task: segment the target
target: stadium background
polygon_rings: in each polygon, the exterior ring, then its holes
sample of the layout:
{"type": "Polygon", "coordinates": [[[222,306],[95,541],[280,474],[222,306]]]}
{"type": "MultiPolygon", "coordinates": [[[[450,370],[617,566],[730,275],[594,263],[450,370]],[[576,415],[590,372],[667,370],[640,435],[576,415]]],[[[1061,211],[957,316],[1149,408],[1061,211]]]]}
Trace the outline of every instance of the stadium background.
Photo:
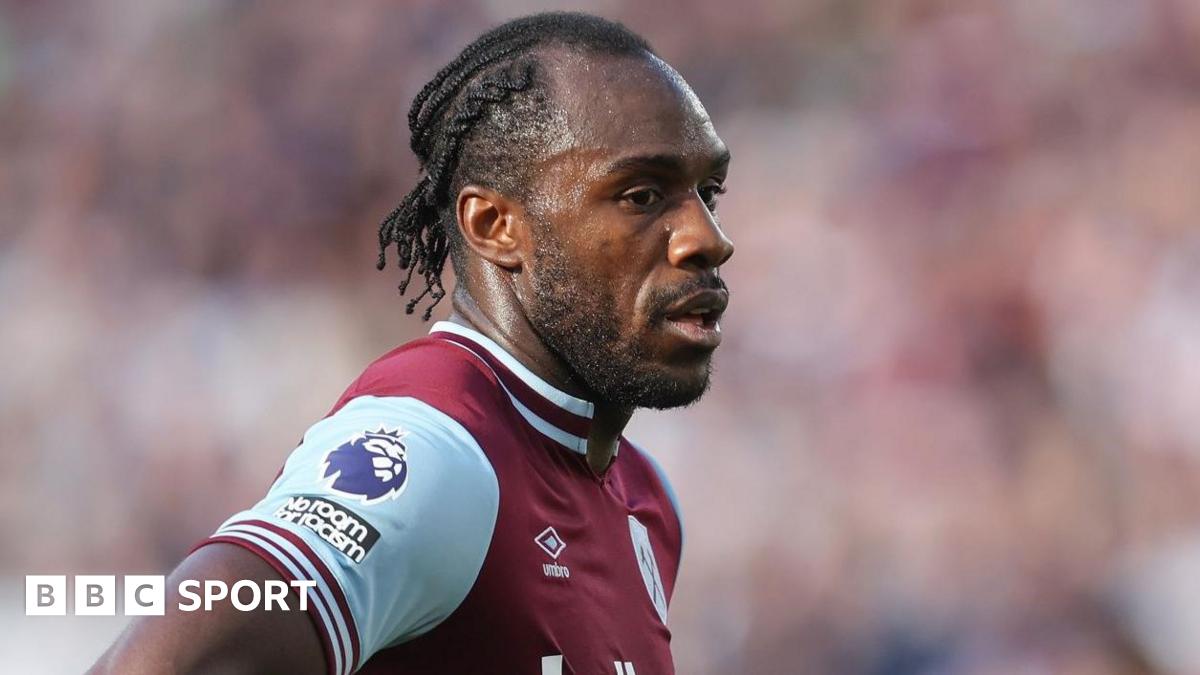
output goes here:
{"type": "MultiPolygon", "coordinates": [[[[712,395],[685,412],[637,415],[630,435],[655,450],[673,477],[687,517],[686,556],[671,615],[680,674],[1200,673],[1200,234],[1200,3],[1186,0],[855,1],[602,2],[580,6],[623,21],[647,36],[696,88],[736,156],[720,213],[739,249],[726,274],[734,294],[712,395]]],[[[227,514],[257,499],[298,437],[371,357],[426,330],[395,294],[396,271],[375,272],[375,226],[415,177],[401,115],[418,87],[472,37],[502,19],[549,6],[536,2],[22,2],[0,3],[0,270],[0,668],[8,672],[79,672],[113,637],[122,619],[23,617],[23,574],[166,572],[227,514]]]]}

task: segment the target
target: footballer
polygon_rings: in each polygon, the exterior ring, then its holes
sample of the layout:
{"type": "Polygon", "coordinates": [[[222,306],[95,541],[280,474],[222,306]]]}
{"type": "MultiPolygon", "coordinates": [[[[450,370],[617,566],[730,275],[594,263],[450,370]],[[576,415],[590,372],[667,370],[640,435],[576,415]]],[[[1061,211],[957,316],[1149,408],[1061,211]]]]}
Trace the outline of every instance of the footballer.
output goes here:
{"type": "Polygon", "coordinates": [[[445,294],[441,277],[448,259],[457,278],[450,319],[433,324],[427,336],[398,347],[369,365],[302,439],[261,501],[228,519],[173,571],[168,590],[187,579],[304,583],[308,611],[239,611],[227,602],[199,611],[138,618],[92,668],[92,673],[378,673],[664,675],[674,672],[667,618],[684,539],[677,505],[667,479],[651,456],[621,434],[636,408],[673,408],[695,402],[707,389],[729,291],[717,272],[734,252],[714,213],[731,157],[693,90],[639,35],[616,23],[583,14],[549,13],[517,19],[485,33],[434,76],[413,101],[408,119],[421,179],[380,226],[380,268],[397,259],[409,313],[423,306],[425,320],[445,294]]]}

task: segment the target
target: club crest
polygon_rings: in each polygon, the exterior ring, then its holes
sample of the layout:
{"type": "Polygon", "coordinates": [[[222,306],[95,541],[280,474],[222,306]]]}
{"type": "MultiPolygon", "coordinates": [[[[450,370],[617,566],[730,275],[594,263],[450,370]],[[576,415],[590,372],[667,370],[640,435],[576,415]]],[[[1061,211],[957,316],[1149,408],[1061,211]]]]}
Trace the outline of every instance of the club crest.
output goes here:
{"type": "Polygon", "coordinates": [[[664,625],[667,619],[667,601],[658,566],[649,537],[649,530],[633,516],[629,514],[628,521],[635,555],[646,589],[654,607],[664,625]]]}
{"type": "Polygon", "coordinates": [[[399,428],[391,429],[381,426],[378,430],[359,433],[335,449],[329,452],[320,466],[320,479],[327,482],[328,489],[337,494],[357,499],[367,505],[394,498],[402,493],[407,484],[408,472],[407,451],[403,441],[408,432],[399,428]]]}

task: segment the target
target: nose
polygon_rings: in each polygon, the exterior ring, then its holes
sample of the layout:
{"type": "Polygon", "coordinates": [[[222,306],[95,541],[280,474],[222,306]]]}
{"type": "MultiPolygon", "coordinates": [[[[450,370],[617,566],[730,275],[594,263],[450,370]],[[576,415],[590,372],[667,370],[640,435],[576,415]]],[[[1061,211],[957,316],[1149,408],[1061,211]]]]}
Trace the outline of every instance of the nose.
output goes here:
{"type": "Polygon", "coordinates": [[[699,197],[695,195],[681,210],[672,226],[668,246],[668,259],[672,266],[680,268],[692,266],[705,271],[717,268],[725,263],[733,254],[734,246],[731,240],[725,235],[713,214],[699,197]]]}

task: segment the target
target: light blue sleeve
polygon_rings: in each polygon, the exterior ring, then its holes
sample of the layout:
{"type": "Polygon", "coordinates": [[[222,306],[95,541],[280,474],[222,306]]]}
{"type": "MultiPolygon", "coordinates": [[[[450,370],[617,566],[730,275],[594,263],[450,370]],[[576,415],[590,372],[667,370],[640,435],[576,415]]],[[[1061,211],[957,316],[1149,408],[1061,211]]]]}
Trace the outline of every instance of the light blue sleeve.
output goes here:
{"type": "Polygon", "coordinates": [[[321,630],[334,673],[352,673],[379,649],[417,637],[443,622],[465,598],[480,571],[494,532],[500,491],[493,468],[474,438],[455,420],[418,399],[364,396],[352,400],[336,413],[311,427],[262,502],[226,521],[210,540],[239,544],[260,554],[287,578],[315,580],[308,606],[321,630]]]}

